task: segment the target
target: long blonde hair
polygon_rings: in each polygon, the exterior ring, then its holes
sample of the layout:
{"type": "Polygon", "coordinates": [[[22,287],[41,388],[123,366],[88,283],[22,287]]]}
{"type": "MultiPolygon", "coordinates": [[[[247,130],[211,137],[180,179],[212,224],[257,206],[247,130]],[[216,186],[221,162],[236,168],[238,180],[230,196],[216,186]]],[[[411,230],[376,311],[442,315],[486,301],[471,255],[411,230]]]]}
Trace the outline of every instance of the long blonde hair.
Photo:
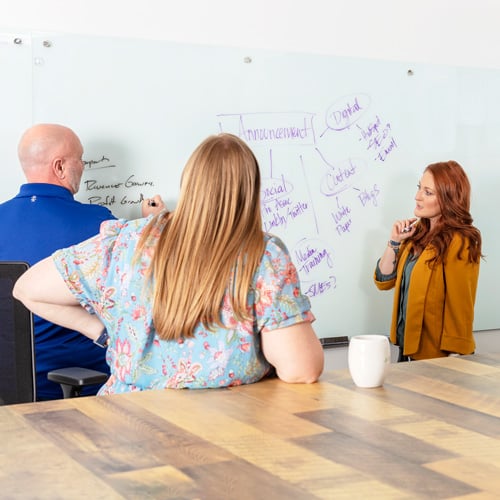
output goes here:
{"type": "Polygon", "coordinates": [[[247,145],[236,136],[225,133],[209,137],[197,147],[186,164],[182,176],[179,202],[174,212],[157,216],[150,223],[141,237],[137,252],[143,252],[151,233],[161,228],[161,234],[154,250],[150,272],[154,276],[153,311],[153,323],[159,337],[166,340],[193,336],[194,329],[201,322],[207,329],[215,325],[224,326],[221,321],[221,310],[224,293],[228,291],[233,309],[238,319],[248,319],[247,300],[253,277],[262,257],[264,246],[260,205],[260,174],[257,160],[247,145]]]}

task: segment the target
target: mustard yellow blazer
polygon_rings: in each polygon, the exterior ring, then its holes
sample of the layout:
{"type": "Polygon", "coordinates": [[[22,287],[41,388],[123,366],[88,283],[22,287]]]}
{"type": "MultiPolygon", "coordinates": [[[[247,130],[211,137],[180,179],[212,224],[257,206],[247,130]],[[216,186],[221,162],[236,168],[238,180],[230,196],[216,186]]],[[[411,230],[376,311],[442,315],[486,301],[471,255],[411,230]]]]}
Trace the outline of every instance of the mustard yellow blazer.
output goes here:
{"type": "MultiPolygon", "coordinates": [[[[467,242],[462,252],[462,258],[458,259],[461,237],[455,234],[443,261],[432,268],[425,262],[433,255],[433,247],[427,247],[421,254],[412,270],[408,293],[403,354],[414,359],[423,359],[447,356],[449,352],[464,354],[474,353],[475,345],[473,334],[474,307],[480,263],[468,263],[467,242]]],[[[374,274],[375,285],[381,290],[387,290],[395,288],[390,336],[391,342],[396,343],[396,333],[401,284],[404,266],[412,244],[402,246],[401,253],[397,266],[396,278],[388,281],[378,281],[374,274]]]]}

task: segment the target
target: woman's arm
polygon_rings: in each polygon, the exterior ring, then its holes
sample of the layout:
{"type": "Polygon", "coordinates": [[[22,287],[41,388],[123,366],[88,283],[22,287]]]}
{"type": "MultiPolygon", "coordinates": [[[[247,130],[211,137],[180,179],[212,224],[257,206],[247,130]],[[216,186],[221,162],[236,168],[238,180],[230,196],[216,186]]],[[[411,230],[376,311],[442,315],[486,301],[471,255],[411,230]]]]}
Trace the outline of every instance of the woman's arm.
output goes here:
{"type": "Polygon", "coordinates": [[[406,220],[395,221],[391,229],[390,238],[378,264],[381,274],[386,275],[390,275],[395,271],[397,262],[397,255],[401,242],[413,235],[416,227],[411,225],[418,219],[404,219],[406,220]]]}
{"type": "Polygon", "coordinates": [[[285,382],[292,383],[312,383],[317,381],[323,371],[324,365],[324,354],[322,346],[309,321],[305,321],[291,326],[262,332],[262,347],[265,358],[275,367],[278,377],[285,382]]]}
{"type": "Polygon", "coordinates": [[[378,267],[382,275],[389,275],[393,274],[396,268],[397,260],[397,254],[399,250],[398,246],[391,245],[388,243],[378,263],[378,267]]]}
{"type": "Polygon", "coordinates": [[[71,293],[58,271],[51,257],[47,257],[27,270],[17,281],[13,290],[14,297],[22,302],[30,310],[35,314],[51,322],[79,332],[94,340],[98,338],[103,330],[104,326],[98,318],[85,310],[71,293]]]}
{"type": "Polygon", "coordinates": [[[467,251],[463,251],[460,260],[457,255],[461,243],[460,237],[455,236],[449,247],[444,265],[444,275],[446,286],[444,301],[443,329],[440,348],[444,351],[463,354],[471,354],[474,350],[473,321],[475,300],[478,281],[480,264],[468,262],[468,256],[467,251]]]}

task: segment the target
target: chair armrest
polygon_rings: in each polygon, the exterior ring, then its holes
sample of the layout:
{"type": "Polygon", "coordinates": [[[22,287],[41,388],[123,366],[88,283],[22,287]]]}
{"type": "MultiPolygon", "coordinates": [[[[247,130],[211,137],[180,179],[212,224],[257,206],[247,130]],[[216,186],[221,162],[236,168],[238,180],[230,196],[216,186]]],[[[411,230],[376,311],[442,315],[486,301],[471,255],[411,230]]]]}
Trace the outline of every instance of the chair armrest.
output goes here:
{"type": "Polygon", "coordinates": [[[80,367],[69,367],[55,370],[48,372],[47,377],[50,381],[60,384],[63,390],[64,398],[70,398],[79,396],[82,388],[89,385],[105,384],[110,374],[94,370],[80,367]]]}

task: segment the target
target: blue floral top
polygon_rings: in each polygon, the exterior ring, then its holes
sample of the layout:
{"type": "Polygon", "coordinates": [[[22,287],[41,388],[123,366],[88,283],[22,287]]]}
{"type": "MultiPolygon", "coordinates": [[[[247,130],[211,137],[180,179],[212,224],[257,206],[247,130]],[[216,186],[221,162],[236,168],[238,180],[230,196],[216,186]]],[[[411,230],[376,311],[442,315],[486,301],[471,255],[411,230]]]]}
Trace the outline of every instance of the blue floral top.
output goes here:
{"type": "MultiPolygon", "coordinates": [[[[144,251],[141,259],[133,261],[133,257],[140,235],[150,219],[116,220],[103,222],[99,234],[77,245],[56,251],[53,255],[55,264],[72,293],[87,310],[98,315],[106,327],[110,337],[107,358],[111,373],[109,380],[99,391],[100,395],[152,389],[175,388],[215,388],[256,382],[268,374],[272,368],[262,354],[260,332],[284,327],[305,321],[314,321],[308,297],[301,293],[299,279],[286,247],[279,238],[265,234],[265,250],[248,296],[248,310],[254,320],[240,321],[233,315],[228,295],[224,297],[221,312],[222,321],[226,328],[214,327],[214,331],[206,330],[201,323],[195,328],[194,337],[168,341],[162,340],[156,334],[152,320],[152,286],[145,286],[144,273],[151,261],[151,251],[144,251]]],[[[154,238],[159,238],[159,232],[155,232],[154,238]]]]}

